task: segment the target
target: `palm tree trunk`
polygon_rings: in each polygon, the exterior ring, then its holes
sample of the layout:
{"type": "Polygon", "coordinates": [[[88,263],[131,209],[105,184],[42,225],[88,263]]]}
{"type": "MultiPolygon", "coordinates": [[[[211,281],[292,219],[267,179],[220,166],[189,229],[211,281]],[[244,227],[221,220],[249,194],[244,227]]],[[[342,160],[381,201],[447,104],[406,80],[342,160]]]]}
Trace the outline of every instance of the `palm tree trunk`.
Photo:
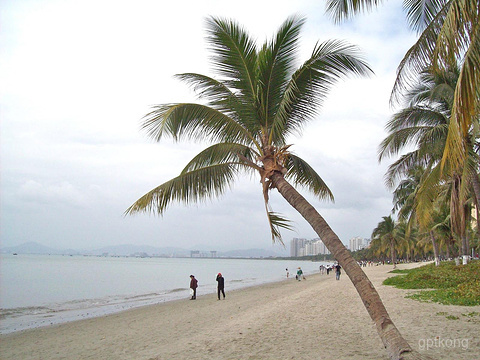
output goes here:
{"type": "Polygon", "coordinates": [[[426,359],[426,357],[413,350],[407,342],[402,336],[392,321],[381,299],[373,285],[356,261],[324,219],[306,199],[300,194],[286,181],[281,173],[276,171],[270,178],[274,186],[287,201],[291,205],[301,214],[312,227],[322,240],[328,249],[343,268],[355,287],[361,298],[367,311],[375,324],[379,335],[387,351],[388,355],[392,360],[411,359],[426,359]]]}
{"type": "Polygon", "coordinates": [[[393,265],[393,269],[396,269],[396,264],[395,247],[394,241],[393,238],[390,242],[391,256],[392,263],[393,265]]]}
{"type": "Polygon", "coordinates": [[[462,263],[463,265],[467,265],[469,256],[468,257],[469,250],[468,243],[469,243],[467,235],[466,234],[462,236],[462,263]]]}
{"type": "Polygon", "coordinates": [[[469,255],[469,240],[468,236],[467,225],[466,224],[470,223],[471,211],[469,207],[470,206],[464,205],[463,217],[463,223],[462,244],[462,253],[463,265],[465,265],[468,263],[469,255]]]}
{"type": "Polygon", "coordinates": [[[435,265],[438,266],[440,265],[440,261],[438,248],[438,244],[436,241],[433,231],[430,231],[430,234],[433,247],[434,254],[435,260],[435,265]]]}
{"type": "Polygon", "coordinates": [[[477,208],[480,208],[480,183],[479,174],[474,170],[472,171],[471,182],[474,194],[474,201],[477,208]]]}
{"type": "Polygon", "coordinates": [[[477,205],[475,208],[476,216],[476,228],[477,238],[480,238],[480,206],[477,205]]]}

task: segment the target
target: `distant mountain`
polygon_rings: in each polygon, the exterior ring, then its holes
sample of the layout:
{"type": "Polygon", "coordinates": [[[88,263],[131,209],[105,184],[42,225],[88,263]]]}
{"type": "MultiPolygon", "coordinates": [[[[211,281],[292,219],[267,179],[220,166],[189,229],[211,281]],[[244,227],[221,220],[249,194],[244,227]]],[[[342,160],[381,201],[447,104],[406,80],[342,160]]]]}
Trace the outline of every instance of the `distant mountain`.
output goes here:
{"type": "Polygon", "coordinates": [[[71,250],[73,252],[68,252],[68,250],[60,250],[45,246],[41,244],[34,242],[28,242],[17,246],[7,247],[1,249],[1,253],[7,253],[30,254],[78,254],[78,252],[71,250]]]}
{"type": "Polygon", "coordinates": [[[240,250],[232,250],[218,253],[218,256],[223,257],[236,257],[249,258],[254,257],[252,258],[267,257],[273,257],[282,256],[275,252],[270,250],[262,249],[242,249],[240,250]]]}
{"type": "Polygon", "coordinates": [[[111,256],[128,256],[134,254],[146,253],[150,256],[189,256],[191,251],[183,249],[172,247],[162,247],[162,248],[145,245],[140,245],[124,244],[120,245],[104,247],[87,252],[93,255],[100,255],[107,254],[111,256]]]}
{"type": "MultiPolygon", "coordinates": [[[[0,253],[35,254],[66,255],[90,255],[127,256],[144,256],[181,257],[190,257],[190,250],[173,247],[156,247],[145,245],[137,245],[127,244],[104,247],[92,250],[57,249],[45,246],[35,242],[29,242],[17,246],[5,247],[0,249],[0,253]]],[[[232,257],[253,258],[268,257],[289,256],[284,253],[271,250],[261,249],[240,249],[242,250],[217,251],[217,257],[232,257]]],[[[210,256],[210,251],[200,251],[201,256],[210,256]]]]}
{"type": "Polygon", "coordinates": [[[236,249],[232,250],[227,247],[223,246],[222,247],[202,244],[198,244],[189,248],[189,250],[195,251],[199,251],[202,253],[206,253],[208,254],[211,250],[215,250],[217,252],[217,256],[230,257],[271,257],[269,256],[278,257],[289,257],[289,251],[278,246],[274,249],[255,248],[249,249],[236,249]]]}

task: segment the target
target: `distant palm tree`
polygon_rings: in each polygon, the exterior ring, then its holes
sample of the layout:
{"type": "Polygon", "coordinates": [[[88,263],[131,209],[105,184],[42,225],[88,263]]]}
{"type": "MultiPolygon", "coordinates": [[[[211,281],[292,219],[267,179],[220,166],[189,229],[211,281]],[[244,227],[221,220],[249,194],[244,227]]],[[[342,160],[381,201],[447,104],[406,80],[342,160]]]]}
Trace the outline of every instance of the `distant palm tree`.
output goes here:
{"type": "Polygon", "coordinates": [[[391,216],[384,216],[383,219],[372,232],[372,242],[381,244],[381,247],[390,249],[390,255],[394,270],[396,267],[396,255],[398,243],[398,238],[396,235],[396,226],[395,222],[391,216]]]}
{"type": "Polygon", "coordinates": [[[192,73],[178,75],[179,79],[190,83],[207,104],[185,103],[158,105],[146,117],[143,126],[157,142],[167,135],[179,140],[187,139],[206,140],[213,144],[193,158],[178,176],[166,182],[144,195],[127,210],[128,214],[151,211],[162,215],[173,200],[189,204],[223,194],[241,172],[259,173],[273,240],[281,240],[280,228],[289,228],[290,224],[287,219],[271,210],[268,204],[268,191],[275,189],[307,220],[351,279],[364,303],[391,358],[398,359],[406,353],[414,352],[395,327],[372,284],[337,236],[321,216],[292,185],[304,187],[321,199],[334,197],[324,182],[311,166],[291,152],[287,139],[291,134],[300,133],[306,123],[313,119],[332,85],[348,74],[365,75],[372,72],[366,63],[360,59],[356,48],[339,41],[328,41],[316,45],[310,58],[295,70],[299,41],[299,32],[305,20],[292,16],[281,27],[271,42],[265,42],[260,49],[244,30],[233,21],[214,18],[208,18],[208,41],[214,54],[213,63],[219,79],[192,73]]]}
{"type": "Polygon", "coordinates": [[[397,252],[398,256],[404,259],[408,262],[415,256],[416,252],[415,250],[418,239],[417,238],[418,232],[416,226],[412,226],[402,219],[399,219],[396,225],[395,232],[395,236],[397,240],[397,252]]]}
{"type": "Polygon", "coordinates": [[[454,243],[453,233],[451,229],[450,212],[450,208],[448,202],[440,198],[440,200],[437,200],[434,206],[434,211],[432,215],[432,220],[431,235],[438,237],[439,241],[439,247],[441,250],[442,244],[445,249],[447,259],[449,259],[451,255],[451,249],[453,249],[454,243]]]}

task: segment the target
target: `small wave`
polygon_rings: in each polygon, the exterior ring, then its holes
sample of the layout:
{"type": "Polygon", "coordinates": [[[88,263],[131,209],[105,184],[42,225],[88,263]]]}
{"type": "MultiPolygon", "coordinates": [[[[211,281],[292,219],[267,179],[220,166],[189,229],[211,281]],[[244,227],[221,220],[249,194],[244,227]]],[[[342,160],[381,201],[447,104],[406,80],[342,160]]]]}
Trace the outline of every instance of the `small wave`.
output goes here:
{"type": "Polygon", "coordinates": [[[27,314],[30,315],[38,315],[52,313],[56,312],[56,310],[46,307],[21,307],[17,308],[5,309],[0,309],[0,319],[11,318],[13,318],[23,316],[27,314]]]}
{"type": "Polygon", "coordinates": [[[124,298],[128,300],[139,299],[145,298],[149,297],[158,296],[161,294],[155,293],[147,293],[149,294],[136,295],[124,298]]]}
{"type": "Polygon", "coordinates": [[[237,279],[227,281],[230,283],[237,283],[248,282],[257,280],[257,278],[246,278],[244,279],[237,279]]]}
{"type": "Polygon", "coordinates": [[[186,288],[176,288],[171,290],[167,293],[172,293],[184,291],[189,290],[186,288]]]}

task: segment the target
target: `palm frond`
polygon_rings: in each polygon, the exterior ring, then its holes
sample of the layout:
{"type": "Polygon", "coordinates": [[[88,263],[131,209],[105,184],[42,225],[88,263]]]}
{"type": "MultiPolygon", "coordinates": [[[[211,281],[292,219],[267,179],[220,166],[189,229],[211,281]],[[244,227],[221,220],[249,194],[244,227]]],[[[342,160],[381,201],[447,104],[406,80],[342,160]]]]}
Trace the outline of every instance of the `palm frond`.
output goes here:
{"type": "Polygon", "coordinates": [[[142,124],[142,129],[146,131],[148,135],[156,141],[160,141],[163,136],[169,136],[178,141],[185,138],[200,141],[198,140],[233,142],[244,143],[253,143],[255,142],[248,130],[232,118],[217,110],[204,105],[192,103],[181,103],[177,104],[155,105],[154,110],[146,115],[142,124]]]}
{"type": "Polygon", "coordinates": [[[337,23],[351,18],[358,13],[367,12],[382,3],[382,0],[327,0],[327,5],[326,12],[329,13],[333,20],[337,23]]]}
{"type": "Polygon", "coordinates": [[[436,15],[435,17],[420,35],[417,41],[407,52],[397,68],[397,76],[392,91],[390,99],[391,106],[392,105],[398,104],[402,98],[404,92],[412,83],[417,81],[418,74],[423,72],[431,63],[436,44],[437,39],[442,27],[444,19],[449,8],[445,5],[436,15]]]}
{"type": "Polygon", "coordinates": [[[267,211],[267,214],[270,227],[272,236],[272,243],[277,241],[284,245],[280,230],[282,228],[288,230],[294,230],[294,228],[291,224],[291,221],[279,214],[272,211],[267,211]]]}
{"type": "MultiPolygon", "coordinates": [[[[443,160],[444,164],[448,158],[456,168],[460,167],[467,157],[467,153],[464,147],[463,140],[467,135],[474,123],[478,124],[478,120],[480,111],[480,70],[480,34],[480,30],[477,30],[476,36],[472,39],[472,43],[465,55],[465,60],[462,67],[456,88],[448,139],[443,160]]],[[[476,29],[480,28],[477,23],[476,29]]]]}
{"type": "Polygon", "coordinates": [[[324,181],[307,162],[297,156],[290,154],[285,165],[287,172],[285,176],[287,179],[291,179],[295,185],[300,185],[306,188],[320,199],[328,199],[332,201],[334,200],[333,194],[324,181]]]}
{"type": "Polygon", "coordinates": [[[442,167],[446,166],[446,164],[450,164],[452,167],[456,168],[460,167],[463,163],[465,159],[465,154],[464,143],[462,138],[460,134],[459,124],[455,121],[450,121],[448,133],[445,145],[445,148],[442,160],[442,167]]]}
{"type": "Polygon", "coordinates": [[[277,112],[285,88],[293,72],[298,51],[299,43],[299,37],[301,29],[305,23],[305,19],[297,16],[292,16],[285,21],[277,32],[275,38],[269,43],[265,43],[258,55],[258,95],[260,107],[258,116],[260,122],[265,129],[270,128],[273,118],[277,112]]]}
{"type": "Polygon", "coordinates": [[[238,100],[233,92],[223,83],[215,79],[205,75],[194,73],[183,73],[175,75],[175,77],[191,86],[199,99],[206,99],[211,107],[226,114],[231,113],[233,109],[237,106],[238,100]]]}
{"type": "Polygon", "coordinates": [[[436,15],[445,4],[448,1],[444,0],[404,0],[403,8],[407,11],[407,20],[411,28],[418,32],[421,32],[432,22],[436,15]]]}
{"type": "Polygon", "coordinates": [[[287,87],[275,119],[275,131],[289,134],[300,131],[307,121],[313,119],[317,114],[331,88],[337,81],[350,75],[365,76],[374,73],[363,59],[358,48],[343,41],[335,40],[330,40],[316,45],[311,56],[293,75],[287,87]]]}
{"type": "Polygon", "coordinates": [[[160,185],[143,196],[127,209],[125,213],[130,215],[141,212],[150,212],[162,215],[171,202],[181,202],[185,204],[196,203],[222,195],[225,191],[233,182],[238,171],[237,165],[229,163],[224,163],[196,169],[192,171],[186,172],[160,185]]]}
{"type": "Polygon", "coordinates": [[[475,41],[475,32],[478,32],[479,12],[479,5],[478,0],[459,0],[455,1],[448,1],[445,6],[448,10],[445,16],[442,28],[438,35],[437,44],[433,58],[434,65],[439,61],[443,64],[448,64],[453,62],[457,59],[461,59],[464,55],[465,51],[469,46],[471,41],[475,41]]]}
{"type": "Polygon", "coordinates": [[[194,157],[185,167],[182,171],[181,174],[187,173],[199,169],[218,164],[224,164],[228,163],[237,166],[238,168],[251,169],[257,170],[259,168],[255,166],[255,159],[259,154],[254,153],[252,149],[245,145],[233,143],[218,143],[208,147],[194,157]]]}
{"type": "Polygon", "coordinates": [[[385,184],[388,189],[393,189],[396,183],[405,176],[415,166],[427,166],[429,161],[423,161],[420,155],[420,151],[416,150],[403,155],[396,161],[390,165],[384,177],[385,184]]]}
{"type": "Polygon", "coordinates": [[[462,167],[461,182],[459,194],[461,200],[462,200],[465,204],[470,197],[471,192],[473,192],[473,177],[477,175],[478,161],[478,156],[470,149],[469,154],[466,158],[462,167]]]}
{"type": "Polygon", "coordinates": [[[470,129],[473,119],[477,119],[480,106],[480,74],[478,70],[480,66],[480,13],[478,0],[465,0],[461,1],[453,1],[445,18],[445,22],[438,37],[438,43],[434,56],[434,64],[464,59],[455,91],[455,98],[452,113],[451,129],[452,133],[449,139],[448,147],[445,156],[451,156],[451,160],[457,167],[465,160],[466,152],[462,150],[460,138],[464,138],[470,129]],[[459,136],[453,133],[454,129],[460,131],[459,136]]]}
{"type": "Polygon", "coordinates": [[[256,94],[257,86],[255,77],[255,73],[257,61],[257,51],[255,43],[241,26],[232,20],[211,17],[207,19],[207,29],[208,35],[207,40],[214,55],[212,59],[212,63],[216,72],[225,79],[225,82],[228,87],[236,90],[248,100],[244,103],[257,104],[256,94]]]}
{"type": "Polygon", "coordinates": [[[424,149],[427,156],[430,151],[431,158],[435,156],[439,161],[448,130],[448,125],[445,118],[439,113],[431,109],[413,108],[409,108],[396,113],[387,124],[386,128],[389,134],[379,145],[378,156],[380,162],[386,157],[398,154],[402,150],[411,146],[424,149]],[[434,154],[435,147],[439,150],[434,154]]]}
{"type": "Polygon", "coordinates": [[[425,228],[431,223],[432,219],[434,203],[438,196],[441,189],[442,181],[442,174],[440,166],[438,165],[429,171],[426,171],[421,181],[415,200],[416,204],[415,203],[417,218],[420,225],[425,228]]]}

